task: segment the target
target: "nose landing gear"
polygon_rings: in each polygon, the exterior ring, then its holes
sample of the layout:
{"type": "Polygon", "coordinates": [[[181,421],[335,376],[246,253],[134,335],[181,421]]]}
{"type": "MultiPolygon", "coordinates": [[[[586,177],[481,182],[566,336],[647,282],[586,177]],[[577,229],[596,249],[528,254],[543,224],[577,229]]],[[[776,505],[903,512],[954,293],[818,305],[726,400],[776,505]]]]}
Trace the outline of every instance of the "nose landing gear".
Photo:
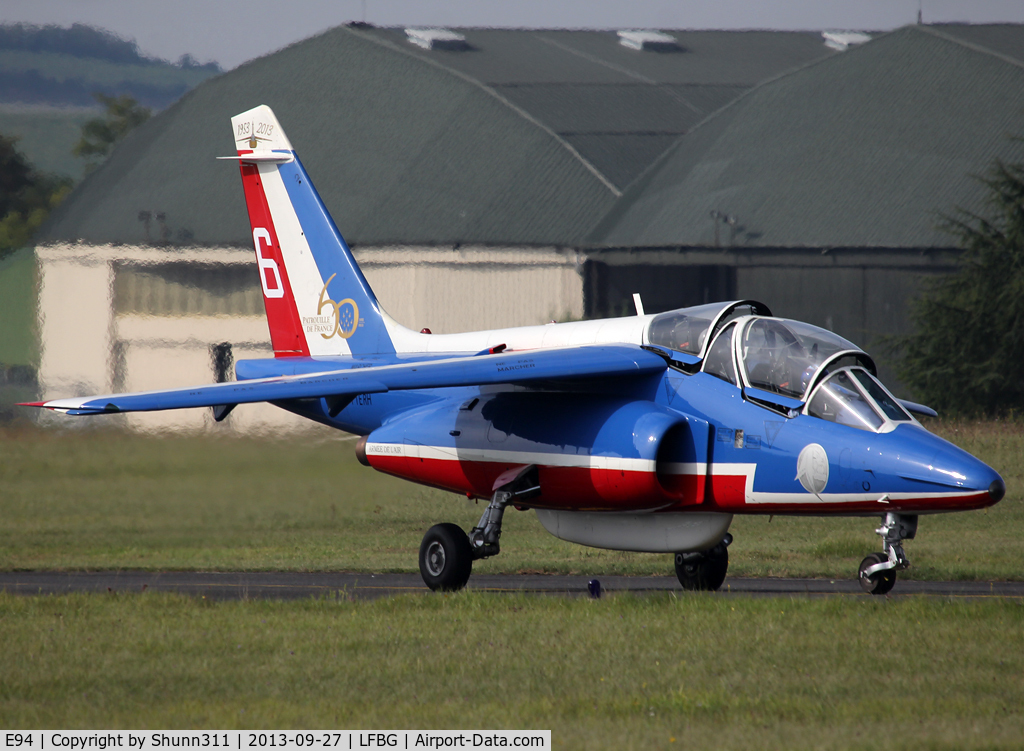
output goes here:
{"type": "Polygon", "coordinates": [[[883,595],[892,590],[896,580],[896,571],[908,568],[910,564],[903,550],[902,543],[903,539],[914,539],[917,529],[918,515],[903,515],[890,512],[886,514],[881,525],[875,532],[883,538],[883,552],[870,554],[860,564],[858,576],[861,587],[870,594],[883,595]]]}

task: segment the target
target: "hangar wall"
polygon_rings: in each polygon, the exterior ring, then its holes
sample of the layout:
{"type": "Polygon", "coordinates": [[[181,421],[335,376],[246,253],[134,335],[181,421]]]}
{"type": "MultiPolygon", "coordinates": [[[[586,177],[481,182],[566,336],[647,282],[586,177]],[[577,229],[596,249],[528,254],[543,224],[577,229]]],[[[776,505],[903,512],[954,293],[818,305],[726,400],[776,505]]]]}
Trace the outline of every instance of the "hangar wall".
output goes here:
{"type": "Polygon", "coordinates": [[[737,289],[739,297],[765,301],[777,316],[801,320],[833,331],[865,349],[875,359],[881,380],[900,396],[908,396],[896,375],[891,356],[881,337],[910,333],[912,329],[909,318],[911,304],[926,276],[941,273],[938,269],[924,271],[920,269],[852,267],[848,268],[782,267],[737,268],[737,289]]]}
{"type": "Polygon", "coordinates": [[[880,338],[910,332],[910,305],[927,277],[953,271],[959,251],[948,249],[898,249],[876,248],[788,249],[677,248],[625,249],[589,252],[585,277],[588,318],[632,314],[631,293],[640,291],[647,313],[726,299],[755,299],[768,305],[776,315],[800,320],[831,330],[862,347],[875,357],[882,379],[893,388],[900,388],[880,338]]]}
{"type": "MultiPolygon", "coordinates": [[[[252,251],[226,248],[165,249],[148,246],[57,244],[35,249],[39,282],[37,317],[40,336],[39,399],[187,386],[216,381],[215,347],[229,342],[234,360],[273,356],[252,251]]],[[[437,248],[389,247],[357,249],[354,253],[385,310],[406,327],[444,333],[583,318],[583,281],[576,253],[556,248],[500,249],[479,247],[437,248]]],[[[247,433],[286,433],[316,428],[313,424],[267,404],[239,406],[221,426],[247,433]]],[[[94,417],[88,423],[112,422],[142,431],[199,430],[214,424],[209,410],[183,410],[94,417]]],[[[67,417],[45,414],[42,419],[68,424],[67,417]]]]}
{"type": "MultiPolygon", "coordinates": [[[[843,335],[875,355],[884,381],[900,389],[878,337],[909,330],[909,304],[926,276],[952,270],[956,251],[853,249],[813,250],[665,249],[577,250],[557,247],[527,248],[390,246],[357,248],[354,252],[385,310],[404,326],[444,333],[633,314],[632,292],[641,292],[648,313],[718,300],[748,298],[764,301],[778,315],[806,321],[843,335]]],[[[39,398],[170,388],[212,381],[217,377],[214,347],[228,342],[234,360],[272,356],[252,251],[223,248],[166,249],[149,246],[98,246],[58,244],[35,249],[38,266],[39,398]]],[[[244,432],[305,430],[311,424],[269,405],[247,405],[232,412],[228,427],[244,432]]],[[[110,416],[111,420],[139,430],[197,430],[213,424],[208,410],[110,416]]]]}
{"type": "Polygon", "coordinates": [[[462,246],[449,249],[405,247],[362,247],[352,250],[383,307],[397,321],[416,331],[426,326],[434,333],[450,333],[580,319],[584,316],[582,255],[573,250],[553,247],[539,248],[492,248],[484,246],[462,246]]]}

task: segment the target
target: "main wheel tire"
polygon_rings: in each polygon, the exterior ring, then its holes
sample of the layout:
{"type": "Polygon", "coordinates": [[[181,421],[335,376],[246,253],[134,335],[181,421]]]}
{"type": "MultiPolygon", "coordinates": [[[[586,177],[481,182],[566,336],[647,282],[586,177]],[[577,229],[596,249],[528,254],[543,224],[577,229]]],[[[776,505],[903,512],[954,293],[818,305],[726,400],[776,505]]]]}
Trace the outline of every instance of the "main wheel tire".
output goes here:
{"type": "Polygon", "coordinates": [[[896,581],[896,571],[892,569],[876,572],[869,577],[864,576],[863,572],[869,567],[889,560],[888,554],[877,552],[869,555],[862,560],[858,570],[858,581],[865,592],[875,595],[884,595],[891,591],[896,581]]]}
{"type": "Polygon", "coordinates": [[[462,589],[467,583],[472,571],[472,552],[468,537],[459,526],[451,523],[443,523],[431,527],[424,536],[419,550],[419,565],[422,577],[427,586],[432,590],[455,591],[462,589]]]}
{"type": "Polygon", "coordinates": [[[724,544],[720,544],[698,557],[691,554],[676,553],[675,558],[675,572],[680,583],[685,590],[699,591],[716,591],[721,587],[726,577],[728,566],[728,549],[724,544]]]}

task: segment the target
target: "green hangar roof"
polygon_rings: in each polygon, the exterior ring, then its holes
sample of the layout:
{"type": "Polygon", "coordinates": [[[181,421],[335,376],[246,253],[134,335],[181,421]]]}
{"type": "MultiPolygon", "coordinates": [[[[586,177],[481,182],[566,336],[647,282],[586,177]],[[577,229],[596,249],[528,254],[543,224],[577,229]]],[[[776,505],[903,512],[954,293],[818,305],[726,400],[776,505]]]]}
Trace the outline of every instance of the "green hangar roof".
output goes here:
{"type": "Polygon", "coordinates": [[[653,50],[627,48],[615,32],[515,30],[459,30],[462,41],[426,49],[413,44],[404,30],[341,26],[209,80],[132,133],[54,214],[40,235],[40,242],[157,243],[188,245],[249,245],[249,230],[237,171],[214,157],[234,153],[229,116],[264,102],[275,111],[343,233],[354,244],[410,243],[581,244],[613,206],[625,187],[688,130],[759,82],[813,61],[837,56],[817,34],[798,32],[670,32],[676,43],[653,50]]]}
{"type": "Polygon", "coordinates": [[[986,189],[977,179],[997,157],[1010,161],[1024,160],[1024,144],[1010,137],[1024,134],[1024,26],[913,26],[903,28],[755,87],[693,128],[632,184],[590,237],[591,245],[614,247],[712,246],[718,231],[720,245],[756,247],[950,247],[954,239],[939,229],[942,215],[958,208],[983,211],[986,189]]]}

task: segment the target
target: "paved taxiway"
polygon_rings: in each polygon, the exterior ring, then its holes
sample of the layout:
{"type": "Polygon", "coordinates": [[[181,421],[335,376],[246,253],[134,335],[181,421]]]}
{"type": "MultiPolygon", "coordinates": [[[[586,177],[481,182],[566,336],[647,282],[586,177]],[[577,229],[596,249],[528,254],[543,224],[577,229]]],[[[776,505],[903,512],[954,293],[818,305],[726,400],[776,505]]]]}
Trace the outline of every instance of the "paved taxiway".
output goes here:
{"type": "MultiPolygon", "coordinates": [[[[403,594],[430,594],[418,574],[385,574],[260,572],[230,573],[121,571],[117,572],[28,572],[0,573],[0,590],[22,594],[60,594],[74,592],[125,592],[168,591],[214,599],[271,598],[290,599],[324,596],[351,599],[366,599],[403,594]]],[[[605,593],[629,592],[638,593],[683,591],[673,576],[656,577],[533,575],[484,575],[472,576],[468,587],[472,590],[494,592],[519,592],[576,596],[587,596],[589,578],[598,578],[605,593]]],[[[855,580],[748,578],[729,577],[719,594],[739,596],[815,597],[841,595],[866,596],[855,580]]],[[[899,580],[890,596],[924,595],[963,598],[999,597],[1024,598],[1024,582],[932,582],[899,580]]]]}

